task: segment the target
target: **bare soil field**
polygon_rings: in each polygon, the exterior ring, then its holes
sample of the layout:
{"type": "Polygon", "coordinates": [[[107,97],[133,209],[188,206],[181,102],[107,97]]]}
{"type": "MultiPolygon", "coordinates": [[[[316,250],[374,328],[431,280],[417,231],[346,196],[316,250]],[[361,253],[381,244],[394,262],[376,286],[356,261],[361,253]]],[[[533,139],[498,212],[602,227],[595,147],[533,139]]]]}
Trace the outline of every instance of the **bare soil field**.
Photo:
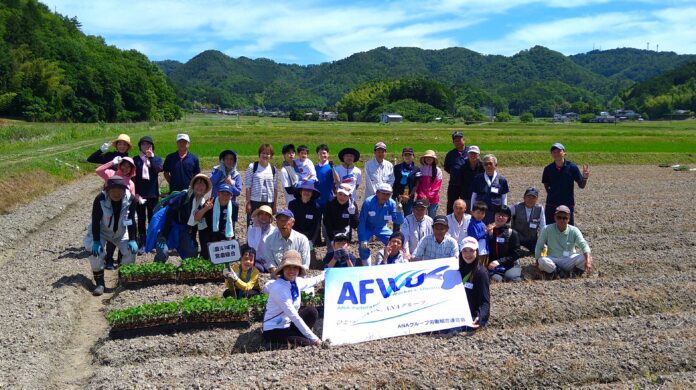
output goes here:
{"type": "MultiPolygon", "coordinates": [[[[576,221],[592,248],[596,271],[593,276],[565,280],[543,281],[534,279],[533,257],[522,258],[526,280],[521,283],[494,284],[491,288],[492,310],[488,328],[472,334],[409,336],[340,347],[268,350],[261,337],[259,322],[242,329],[204,329],[120,339],[109,339],[104,312],[147,302],[176,300],[188,295],[216,296],[223,292],[222,284],[162,285],[133,290],[115,289],[117,271],[107,271],[107,294],[98,298],[91,296],[91,272],[81,242],[88,222],[91,203],[101,180],[90,176],[0,217],[0,388],[101,389],[164,388],[364,388],[460,387],[473,388],[696,388],[696,174],[649,166],[593,166],[587,189],[577,190],[576,221]]],[[[500,168],[513,187],[509,201],[519,201],[526,186],[540,186],[541,168],[500,168]]],[[[151,261],[151,255],[139,256],[138,262],[151,261]]],[[[326,248],[318,248],[316,256],[322,258],[326,248]]],[[[239,241],[245,241],[242,229],[238,227],[239,241]]]]}

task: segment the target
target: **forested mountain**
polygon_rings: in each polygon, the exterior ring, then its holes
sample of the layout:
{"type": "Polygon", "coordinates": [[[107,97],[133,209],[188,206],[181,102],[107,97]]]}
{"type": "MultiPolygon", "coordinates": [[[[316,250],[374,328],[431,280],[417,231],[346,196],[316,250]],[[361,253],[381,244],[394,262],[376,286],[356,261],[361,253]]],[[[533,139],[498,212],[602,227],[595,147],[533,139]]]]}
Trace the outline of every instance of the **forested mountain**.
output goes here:
{"type": "Polygon", "coordinates": [[[627,107],[647,114],[649,118],[654,119],[670,116],[676,110],[687,110],[696,113],[696,60],[695,60],[663,74],[635,85],[622,94],[621,98],[627,107]]]}
{"type": "Polygon", "coordinates": [[[217,51],[205,51],[184,64],[165,62],[157,63],[168,76],[182,100],[215,104],[224,107],[248,107],[253,105],[279,109],[304,108],[319,108],[336,104],[348,93],[370,82],[378,81],[427,79],[438,82],[456,93],[454,109],[485,106],[517,114],[527,111],[546,116],[565,109],[583,112],[595,111],[624,90],[649,74],[669,70],[692,57],[670,53],[659,53],[643,50],[621,49],[613,52],[621,59],[611,62],[612,56],[599,51],[568,57],[539,45],[509,57],[498,55],[485,55],[463,48],[432,50],[404,47],[389,49],[382,47],[355,54],[335,62],[306,66],[280,64],[266,59],[231,58],[217,51]]]}
{"type": "Polygon", "coordinates": [[[125,51],[106,45],[103,38],[82,34],[78,20],[53,13],[44,5],[35,0],[1,0],[0,5],[0,115],[19,117],[40,121],[79,121],[84,122],[109,121],[174,120],[181,117],[181,110],[176,103],[176,96],[162,72],[145,55],[133,50],[125,51]]]}

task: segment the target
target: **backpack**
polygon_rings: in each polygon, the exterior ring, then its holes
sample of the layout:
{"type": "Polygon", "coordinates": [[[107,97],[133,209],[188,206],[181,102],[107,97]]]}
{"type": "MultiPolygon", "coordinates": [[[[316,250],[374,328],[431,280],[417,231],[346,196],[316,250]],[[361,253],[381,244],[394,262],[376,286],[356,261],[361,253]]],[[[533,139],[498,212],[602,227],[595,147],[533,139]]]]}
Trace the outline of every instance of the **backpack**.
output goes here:
{"type": "Polygon", "coordinates": [[[178,202],[183,195],[184,197],[188,190],[184,190],[182,191],[173,191],[159,202],[155,207],[153,211],[153,215],[158,212],[162,208],[167,206],[178,202]]]}
{"type": "MultiPolygon", "coordinates": [[[[253,163],[253,171],[254,173],[257,171],[259,164],[258,160],[253,163]]],[[[275,178],[276,173],[276,169],[274,165],[271,164],[272,172],[272,174],[275,178]]]]}

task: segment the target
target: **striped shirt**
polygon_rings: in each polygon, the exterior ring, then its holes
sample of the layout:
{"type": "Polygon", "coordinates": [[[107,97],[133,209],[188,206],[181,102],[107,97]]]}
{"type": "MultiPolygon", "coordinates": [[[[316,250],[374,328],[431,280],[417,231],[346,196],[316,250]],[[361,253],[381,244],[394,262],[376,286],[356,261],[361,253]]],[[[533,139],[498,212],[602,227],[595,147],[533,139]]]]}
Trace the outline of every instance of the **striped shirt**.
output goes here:
{"type": "Polygon", "coordinates": [[[272,165],[268,164],[265,168],[259,163],[255,173],[254,170],[254,163],[250,163],[246,172],[245,183],[247,188],[251,188],[251,196],[250,201],[271,203],[275,201],[275,188],[278,178],[278,171],[274,176],[272,165]]]}
{"type": "Polygon", "coordinates": [[[413,254],[414,257],[425,260],[458,257],[458,244],[451,236],[445,236],[441,243],[436,242],[434,235],[429,235],[423,238],[422,238],[413,254]]]}

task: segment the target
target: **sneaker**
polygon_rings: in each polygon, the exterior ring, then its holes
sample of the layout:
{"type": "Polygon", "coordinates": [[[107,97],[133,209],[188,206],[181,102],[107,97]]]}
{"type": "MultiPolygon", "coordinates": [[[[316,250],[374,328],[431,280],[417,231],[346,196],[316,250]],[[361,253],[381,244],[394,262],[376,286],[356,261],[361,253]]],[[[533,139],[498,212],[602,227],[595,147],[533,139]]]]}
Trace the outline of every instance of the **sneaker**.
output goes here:
{"type": "Polygon", "coordinates": [[[145,253],[145,247],[143,246],[141,246],[138,250],[137,254],[140,255],[144,255],[145,253]]]}
{"type": "Polygon", "coordinates": [[[575,278],[581,278],[585,271],[576,267],[571,272],[572,277],[575,278]]]}
{"type": "Polygon", "coordinates": [[[102,285],[97,285],[95,289],[91,293],[95,296],[100,296],[104,293],[105,287],[102,285]]]}

